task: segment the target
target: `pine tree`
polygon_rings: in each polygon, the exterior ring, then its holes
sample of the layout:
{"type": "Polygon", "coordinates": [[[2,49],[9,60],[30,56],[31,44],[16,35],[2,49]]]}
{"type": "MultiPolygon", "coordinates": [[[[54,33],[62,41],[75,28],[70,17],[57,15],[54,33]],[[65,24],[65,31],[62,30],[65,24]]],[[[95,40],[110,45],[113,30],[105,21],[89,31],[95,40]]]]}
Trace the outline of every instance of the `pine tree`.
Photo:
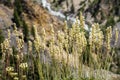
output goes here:
{"type": "Polygon", "coordinates": [[[21,27],[22,23],[20,18],[16,9],[14,9],[14,22],[16,23],[17,27],[21,27]]]}
{"type": "Polygon", "coordinates": [[[29,30],[27,25],[25,21],[23,21],[23,28],[24,40],[27,41],[28,41],[29,35],[29,30]]]}
{"type": "Polygon", "coordinates": [[[22,13],[23,9],[22,11],[22,7],[21,0],[15,0],[14,5],[14,22],[16,23],[17,27],[21,27],[22,25],[22,19],[20,17],[22,13]]]}
{"type": "Polygon", "coordinates": [[[22,9],[22,5],[21,0],[15,0],[14,4],[15,6],[16,11],[17,9],[18,15],[22,15],[21,14],[23,10],[22,9]]]}
{"type": "Polygon", "coordinates": [[[73,0],[71,0],[72,5],[71,6],[71,13],[74,13],[75,12],[73,0]]]}

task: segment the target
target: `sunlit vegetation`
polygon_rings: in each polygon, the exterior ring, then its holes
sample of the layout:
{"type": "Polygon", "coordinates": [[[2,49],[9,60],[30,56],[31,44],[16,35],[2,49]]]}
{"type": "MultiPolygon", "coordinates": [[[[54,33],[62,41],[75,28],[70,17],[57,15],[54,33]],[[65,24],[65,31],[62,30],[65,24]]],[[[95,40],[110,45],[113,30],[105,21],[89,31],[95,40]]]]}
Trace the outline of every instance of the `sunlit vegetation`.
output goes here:
{"type": "MultiPolygon", "coordinates": [[[[81,13],[80,18],[80,20],[76,19],[76,22],[72,24],[72,26],[70,29],[67,25],[67,24],[66,20],[63,27],[64,28],[63,30],[56,33],[55,33],[52,23],[51,26],[51,30],[49,35],[47,35],[45,30],[44,27],[41,31],[42,33],[40,36],[37,31],[37,28],[34,24],[31,32],[29,32],[33,38],[33,39],[29,40],[29,38],[26,43],[24,37],[24,35],[27,39],[28,34],[29,33],[24,31],[28,31],[24,22],[23,26],[24,27],[23,33],[19,31],[18,30],[15,24],[14,27],[14,31],[12,31],[8,30],[8,37],[2,42],[1,43],[1,48],[2,56],[1,61],[0,78],[3,80],[105,80],[107,76],[101,76],[99,72],[94,74],[94,70],[110,70],[111,63],[113,62],[114,51],[114,47],[111,47],[110,42],[111,42],[112,32],[112,27],[108,27],[105,34],[104,35],[100,28],[98,23],[93,23],[92,28],[87,37],[86,34],[86,30],[85,32],[84,27],[85,21],[84,23],[84,18],[81,13]],[[15,35],[15,41],[17,42],[13,42],[17,45],[13,46],[11,44],[11,35],[15,35]],[[51,37],[48,41],[47,36],[51,37]],[[25,52],[24,49],[28,49],[25,52]],[[24,45],[26,44],[27,46],[24,45]]],[[[118,39],[118,31],[116,28],[116,37],[115,45],[118,39]]],[[[106,75],[108,74],[103,74],[106,75]]]]}

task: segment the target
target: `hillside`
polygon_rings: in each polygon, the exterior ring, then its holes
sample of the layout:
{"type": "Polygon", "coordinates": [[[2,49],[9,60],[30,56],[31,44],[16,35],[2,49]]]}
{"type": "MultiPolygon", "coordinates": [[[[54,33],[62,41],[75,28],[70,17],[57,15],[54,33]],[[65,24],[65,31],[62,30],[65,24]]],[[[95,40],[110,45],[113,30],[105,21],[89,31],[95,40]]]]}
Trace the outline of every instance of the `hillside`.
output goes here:
{"type": "Polygon", "coordinates": [[[86,21],[88,24],[92,24],[92,22],[96,22],[102,25],[103,26],[110,26],[108,25],[114,26],[115,24],[116,23],[120,21],[120,6],[119,8],[120,4],[120,1],[118,0],[47,0],[50,1],[54,10],[62,10],[60,11],[67,15],[69,15],[78,16],[80,11],[82,11],[84,13],[86,20],[86,21]]]}
{"type": "Polygon", "coordinates": [[[1,62],[0,71],[0,80],[119,80],[120,78],[120,38],[120,23],[119,19],[120,13],[119,4],[119,0],[113,1],[115,0],[109,0],[106,2],[103,0],[46,0],[0,0],[0,64],[1,62]]]}

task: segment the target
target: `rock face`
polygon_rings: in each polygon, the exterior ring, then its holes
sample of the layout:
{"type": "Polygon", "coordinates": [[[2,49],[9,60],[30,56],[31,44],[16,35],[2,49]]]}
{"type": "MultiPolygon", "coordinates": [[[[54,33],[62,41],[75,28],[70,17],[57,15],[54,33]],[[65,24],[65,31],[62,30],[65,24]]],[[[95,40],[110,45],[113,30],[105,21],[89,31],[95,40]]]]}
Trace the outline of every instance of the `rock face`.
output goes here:
{"type": "MultiPolygon", "coordinates": [[[[39,33],[40,33],[42,28],[44,27],[47,33],[49,34],[51,27],[50,29],[51,24],[52,24],[55,30],[55,31],[60,30],[61,30],[63,25],[63,21],[59,20],[58,18],[53,16],[49,14],[50,13],[39,4],[35,2],[34,2],[31,0],[22,0],[22,4],[23,10],[22,16],[19,16],[23,18],[30,28],[31,27],[34,25],[36,25],[39,33]]],[[[13,7],[8,8],[7,6],[9,5],[4,4],[7,2],[3,0],[1,2],[0,0],[1,5],[0,3],[0,29],[6,29],[4,28],[9,27],[13,24],[12,20],[13,16],[13,7]]],[[[15,0],[12,0],[12,4],[14,1],[15,0]]]]}
{"type": "Polygon", "coordinates": [[[111,40],[115,41],[115,30],[117,27],[118,33],[118,40],[115,46],[118,48],[120,48],[120,22],[116,23],[116,25],[114,26],[113,33],[113,39],[111,40]]]}
{"type": "Polygon", "coordinates": [[[12,24],[13,23],[11,19],[13,18],[13,13],[12,9],[10,9],[7,7],[1,4],[0,5],[0,29],[4,29],[10,27],[12,24]]]}
{"type": "Polygon", "coordinates": [[[88,79],[91,77],[92,77],[96,80],[119,80],[120,79],[120,75],[114,74],[111,72],[104,70],[93,70],[85,66],[83,66],[82,73],[83,76],[88,79]]]}
{"type": "MultiPolygon", "coordinates": [[[[87,19],[87,16],[91,15],[92,18],[90,19],[95,20],[93,21],[101,24],[105,26],[110,26],[111,24],[111,26],[115,25],[115,22],[118,22],[120,19],[120,6],[119,8],[120,4],[120,1],[118,0],[47,0],[51,2],[53,9],[57,10],[58,9],[62,11],[62,12],[68,14],[66,15],[71,15],[71,14],[76,16],[80,14],[79,13],[81,10],[85,15],[87,19]]],[[[88,24],[90,20],[87,20],[88,24]]],[[[91,22],[90,24],[92,24],[91,22]]]]}
{"type": "Polygon", "coordinates": [[[58,19],[58,18],[53,16],[49,14],[49,12],[40,5],[39,4],[28,1],[26,1],[24,2],[23,11],[24,9],[23,17],[26,22],[28,25],[29,26],[36,25],[39,33],[40,31],[43,27],[44,27],[47,33],[51,32],[50,31],[50,28],[51,24],[52,24],[55,30],[56,31],[62,29],[63,23],[63,22],[58,19]]]}

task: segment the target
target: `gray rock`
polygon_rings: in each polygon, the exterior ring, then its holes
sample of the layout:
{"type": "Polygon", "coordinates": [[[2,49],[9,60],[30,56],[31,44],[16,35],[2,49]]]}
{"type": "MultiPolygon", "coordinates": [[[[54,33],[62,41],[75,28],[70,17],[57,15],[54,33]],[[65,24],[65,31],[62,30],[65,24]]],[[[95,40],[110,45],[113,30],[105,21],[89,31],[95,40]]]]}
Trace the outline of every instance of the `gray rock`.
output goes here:
{"type": "Polygon", "coordinates": [[[112,42],[112,46],[114,46],[118,48],[120,48],[120,22],[116,23],[116,24],[113,29],[113,33],[112,42]],[[119,32],[118,36],[118,40],[116,44],[117,45],[114,45],[115,41],[115,29],[117,28],[119,32]]]}
{"type": "Polygon", "coordinates": [[[0,29],[5,29],[11,26],[12,24],[12,20],[11,20],[13,16],[13,11],[5,6],[1,4],[0,7],[0,29]]]}

